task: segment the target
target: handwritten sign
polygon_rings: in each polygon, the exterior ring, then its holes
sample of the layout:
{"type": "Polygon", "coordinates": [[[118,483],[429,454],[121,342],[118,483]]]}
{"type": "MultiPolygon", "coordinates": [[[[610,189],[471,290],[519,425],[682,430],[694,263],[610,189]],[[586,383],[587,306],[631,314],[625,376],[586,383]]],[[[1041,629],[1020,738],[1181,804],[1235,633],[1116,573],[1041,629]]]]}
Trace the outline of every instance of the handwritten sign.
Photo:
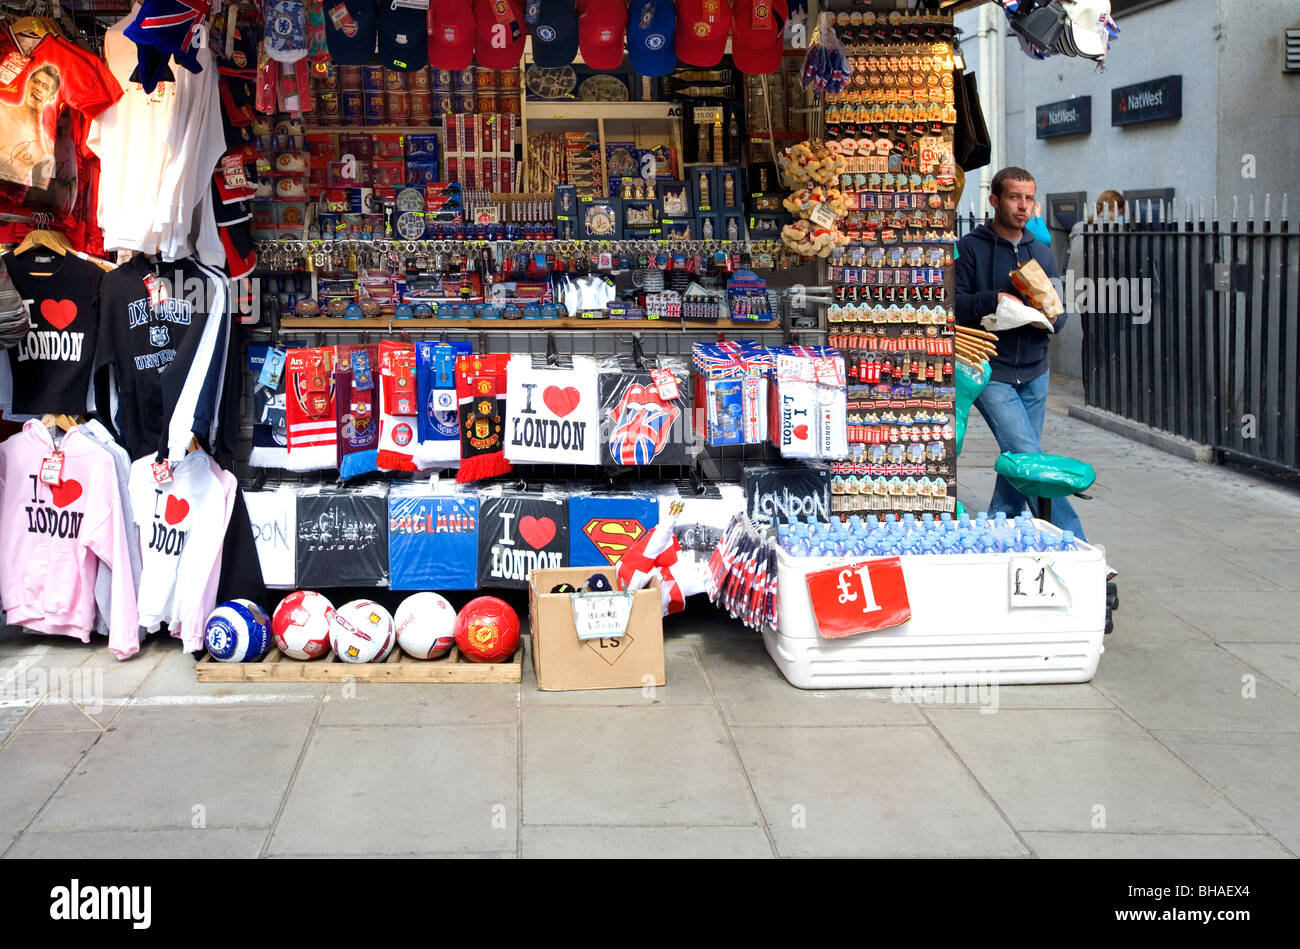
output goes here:
{"type": "Polygon", "coordinates": [[[1008,570],[1008,595],[1010,608],[1041,607],[1053,607],[1068,608],[1071,603],[1070,593],[1052,567],[1052,558],[1045,556],[1012,556],[1008,570]]]}
{"type": "Polygon", "coordinates": [[[575,627],[579,640],[587,640],[623,637],[626,633],[632,605],[632,594],[627,592],[609,592],[611,593],[573,594],[571,600],[575,627]]]}

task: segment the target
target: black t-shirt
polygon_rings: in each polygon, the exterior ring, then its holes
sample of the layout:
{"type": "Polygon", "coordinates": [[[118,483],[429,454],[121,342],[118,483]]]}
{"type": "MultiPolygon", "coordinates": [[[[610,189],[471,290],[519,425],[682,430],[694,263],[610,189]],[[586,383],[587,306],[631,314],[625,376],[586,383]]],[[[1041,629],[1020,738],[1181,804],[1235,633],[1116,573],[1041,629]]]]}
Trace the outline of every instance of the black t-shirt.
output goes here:
{"type": "Polygon", "coordinates": [[[40,246],[19,256],[7,253],[3,259],[17,291],[28,304],[32,325],[25,338],[7,352],[13,377],[13,413],[35,415],[46,413],[84,415],[87,411],[98,334],[99,300],[104,273],[98,266],[70,254],[61,255],[40,246]]]}

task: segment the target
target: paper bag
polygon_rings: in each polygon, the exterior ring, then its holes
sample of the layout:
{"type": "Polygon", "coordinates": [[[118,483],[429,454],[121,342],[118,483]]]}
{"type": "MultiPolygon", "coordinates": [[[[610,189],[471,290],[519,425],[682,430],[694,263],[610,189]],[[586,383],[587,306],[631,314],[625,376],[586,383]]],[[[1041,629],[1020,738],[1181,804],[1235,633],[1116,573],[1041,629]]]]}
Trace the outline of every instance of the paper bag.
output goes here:
{"type": "Polygon", "coordinates": [[[1055,287],[1039,263],[1032,259],[1011,273],[1011,280],[1016,290],[1032,307],[1041,311],[1050,318],[1054,319],[1064,313],[1064,307],[1055,287]]]}

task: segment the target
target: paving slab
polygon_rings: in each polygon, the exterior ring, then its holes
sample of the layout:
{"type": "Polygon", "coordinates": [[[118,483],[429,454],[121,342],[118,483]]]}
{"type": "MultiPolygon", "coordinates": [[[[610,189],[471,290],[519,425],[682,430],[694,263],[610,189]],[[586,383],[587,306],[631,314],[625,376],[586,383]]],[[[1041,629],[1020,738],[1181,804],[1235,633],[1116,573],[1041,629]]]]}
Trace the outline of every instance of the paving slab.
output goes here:
{"type": "Polygon", "coordinates": [[[733,724],[782,726],[793,725],[818,726],[924,724],[924,719],[915,705],[892,701],[890,689],[868,689],[810,691],[796,688],[785,679],[761,642],[744,644],[700,644],[698,651],[709,681],[721,704],[726,721],[733,724]]]}
{"type": "Polygon", "coordinates": [[[1208,732],[1178,729],[1157,731],[1153,735],[1294,854],[1300,854],[1300,800],[1295,790],[1300,784],[1300,737],[1293,733],[1258,734],[1234,732],[1208,732]]]}
{"type": "Polygon", "coordinates": [[[1174,613],[1165,603],[1178,602],[1182,592],[1139,590],[1128,585],[1122,572],[1117,582],[1119,589],[1119,609],[1113,613],[1114,631],[1103,640],[1107,654],[1136,645],[1156,643],[1211,643],[1209,634],[1174,613]]]}
{"type": "Polygon", "coordinates": [[[1029,854],[970,775],[929,727],[774,728],[737,726],[734,731],[744,766],[751,780],[781,857],[1021,857],[1029,854]]]}
{"type": "Polygon", "coordinates": [[[98,732],[18,733],[0,752],[0,773],[3,777],[3,805],[0,809],[0,853],[4,852],[13,840],[31,821],[99,737],[98,732]]]}
{"type": "MultiPolygon", "coordinates": [[[[33,831],[107,830],[191,828],[197,818],[210,827],[270,827],[314,717],[315,709],[295,707],[253,709],[180,707],[171,709],[131,709],[106,733],[33,824],[33,831]]],[[[43,739],[58,733],[39,733],[43,739]]]]}
{"type": "Polygon", "coordinates": [[[195,659],[178,648],[166,654],[136,693],[134,706],[152,707],[184,704],[184,697],[194,698],[194,705],[257,705],[261,704],[318,705],[327,690],[326,684],[305,684],[274,682],[246,683],[201,683],[196,680],[195,659]]]}
{"type": "Polygon", "coordinates": [[[519,715],[519,684],[473,683],[357,683],[328,686],[319,722],[319,726],[360,725],[470,725],[515,724],[519,715]]]}
{"type": "Polygon", "coordinates": [[[1084,833],[1026,833],[1022,836],[1038,857],[1048,859],[1117,859],[1134,860],[1157,859],[1286,859],[1294,857],[1275,840],[1267,836],[1172,834],[1125,834],[1100,830],[1084,833]]]}
{"type": "Polygon", "coordinates": [[[27,834],[20,838],[5,856],[9,858],[108,859],[253,859],[258,856],[266,836],[266,830],[222,828],[190,829],[179,830],[101,831],[27,834]]]}
{"type": "Polygon", "coordinates": [[[1084,710],[1003,710],[988,717],[941,709],[926,714],[1018,831],[1089,831],[1096,829],[1134,833],[1221,833],[1256,834],[1260,831],[1172,754],[1119,712],[1084,710]],[[1093,826],[1104,818],[1104,827],[1093,826]]]}
{"type": "MultiPolygon", "coordinates": [[[[1197,512],[1194,516],[1182,516],[1174,519],[1176,523],[1206,537],[1215,546],[1226,544],[1232,548],[1295,554],[1300,551],[1300,536],[1294,516],[1249,514],[1235,517],[1221,514],[1197,512]]],[[[1288,558],[1293,568],[1300,556],[1293,556],[1288,558]]]]}
{"type": "Polygon", "coordinates": [[[738,827],[622,827],[528,826],[522,830],[522,858],[580,859],[769,859],[773,857],[771,846],[762,828],[758,826],[738,827]]]}
{"type": "MultiPolygon", "coordinates": [[[[1300,600],[1294,592],[1283,590],[1254,590],[1247,596],[1226,596],[1220,591],[1144,589],[1142,595],[1218,642],[1300,642],[1300,600]]],[[[1127,609],[1125,588],[1120,588],[1121,614],[1127,609]]]]}
{"type": "Polygon", "coordinates": [[[1222,648],[1296,695],[1300,696],[1300,642],[1294,643],[1223,643],[1222,648]]]}
{"type": "Polygon", "coordinates": [[[678,638],[665,641],[665,685],[615,689],[601,689],[570,691],[539,691],[530,655],[525,662],[520,697],[525,707],[588,706],[622,706],[648,708],[663,706],[714,705],[714,700],[695,652],[694,640],[678,638]]]}
{"type": "Polygon", "coordinates": [[[1100,664],[1094,683],[1096,687],[1142,726],[1148,729],[1184,728],[1211,731],[1300,732],[1300,698],[1266,678],[1216,644],[1168,643],[1127,647],[1123,653],[1123,661],[1100,664]]]}
{"type": "Polygon", "coordinates": [[[344,855],[499,851],[516,852],[519,815],[517,769],[517,727],[511,726],[355,726],[316,729],[271,840],[270,854],[344,855]]]}
{"type": "Polygon", "coordinates": [[[22,727],[24,731],[85,731],[102,732],[121,709],[121,705],[101,706],[97,712],[94,705],[83,707],[69,700],[48,699],[35,708],[22,727]]]}
{"type": "Polygon", "coordinates": [[[1234,601],[1256,591],[1275,591],[1279,589],[1277,584],[1243,567],[1227,562],[1221,553],[1213,553],[1193,546],[1198,541],[1191,541],[1184,547],[1176,543],[1154,542],[1147,544],[1140,539],[1124,539],[1105,544],[1107,560],[1120,571],[1120,580],[1125,587],[1146,591],[1154,589],[1208,591],[1218,591],[1226,599],[1234,601]]]}
{"type": "Polygon", "coordinates": [[[23,705],[12,707],[6,707],[0,706],[0,745],[2,745],[5,741],[29,714],[31,709],[23,705]]]}
{"type": "MultiPolygon", "coordinates": [[[[1269,581],[1277,586],[1300,594],[1300,551],[1288,550],[1258,550],[1241,549],[1222,553],[1223,560],[1269,581]]],[[[1292,518],[1295,522],[1300,523],[1300,519],[1292,518]]]]}
{"type": "Polygon", "coordinates": [[[757,825],[758,816],[744,776],[715,708],[662,706],[658,708],[590,707],[529,708],[523,718],[523,816],[525,824],[638,825],[757,825]]]}

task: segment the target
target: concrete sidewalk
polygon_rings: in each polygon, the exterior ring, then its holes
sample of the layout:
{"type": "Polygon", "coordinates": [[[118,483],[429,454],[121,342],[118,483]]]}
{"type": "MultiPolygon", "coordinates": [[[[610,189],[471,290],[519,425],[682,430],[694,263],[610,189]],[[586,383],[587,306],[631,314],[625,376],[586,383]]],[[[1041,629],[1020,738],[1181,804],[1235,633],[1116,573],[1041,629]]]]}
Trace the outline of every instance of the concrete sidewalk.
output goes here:
{"type": "MultiPolygon", "coordinates": [[[[128,664],[79,643],[9,631],[0,633],[0,682],[20,680],[28,667],[103,669],[104,706],[98,712],[37,696],[0,703],[0,848],[9,857],[388,855],[524,856],[1285,857],[1300,853],[1300,800],[1300,495],[1225,470],[1175,459],[1063,415],[1075,389],[1056,379],[1043,447],[1082,458],[1098,469],[1095,499],[1077,504],[1086,529],[1120,571],[1121,606],[1095,681],[1084,685],[1001,687],[998,710],[893,703],[888,690],[803,692],[786,684],[757,638],[704,603],[666,623],[668,685],[647,696],[638,691],[549,693],[537,692],[527,657],[523,685],[358,685],[350,698],[337,686],[197,685],[191,659],[156,638],[128,664]]],[[[976,415],[959,466],[963,501],[979,510],[991,494],[996,445],[976,415]]]]}

